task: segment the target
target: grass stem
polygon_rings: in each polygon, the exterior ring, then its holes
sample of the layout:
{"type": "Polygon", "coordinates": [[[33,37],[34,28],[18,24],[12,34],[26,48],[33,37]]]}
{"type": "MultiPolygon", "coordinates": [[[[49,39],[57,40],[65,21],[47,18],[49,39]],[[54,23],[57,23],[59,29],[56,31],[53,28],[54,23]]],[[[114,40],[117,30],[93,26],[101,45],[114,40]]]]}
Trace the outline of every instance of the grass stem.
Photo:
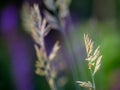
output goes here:
{"type": "Polygon", "coordinates": [[[92,81],[93,90],[96,90],[94,77],[92,70],[90,68],[90,70],[92,81]]]}

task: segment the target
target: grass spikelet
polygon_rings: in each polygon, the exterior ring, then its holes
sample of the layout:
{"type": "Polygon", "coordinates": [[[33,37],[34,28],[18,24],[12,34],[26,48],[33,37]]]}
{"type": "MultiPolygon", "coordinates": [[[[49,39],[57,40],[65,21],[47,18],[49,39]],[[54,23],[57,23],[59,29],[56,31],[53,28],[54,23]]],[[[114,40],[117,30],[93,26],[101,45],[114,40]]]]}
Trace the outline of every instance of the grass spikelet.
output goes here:
{"type": "Polygon", "coordinates": [[[100,69],[101,63],[102,55],[100,55],[100,46],[98,46],[94,51],[94,44],[93,46],[94,41],[93,43],[92,39],[89,38],[88,35],[84,34],[84,39],[85,45],[87,56],[86,60],[88,61],[88,68],[90,71],[91,76],[92,80],[92,84],[90,81],[86,82],[78,81],[77,82],[81,87],[85,87],[89,89],[90,90],[95,90],[96,89],[95,84],[94,76],[96,72],[100,69]]]}

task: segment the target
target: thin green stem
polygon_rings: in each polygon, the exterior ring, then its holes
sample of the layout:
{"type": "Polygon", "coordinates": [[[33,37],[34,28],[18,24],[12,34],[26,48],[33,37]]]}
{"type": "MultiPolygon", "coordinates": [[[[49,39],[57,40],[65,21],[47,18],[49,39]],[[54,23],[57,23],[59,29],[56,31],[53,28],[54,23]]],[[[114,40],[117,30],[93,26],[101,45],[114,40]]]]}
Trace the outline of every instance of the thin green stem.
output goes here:
{"type": "Polygon", "coordinates": [[[57,87],[54,80],[53,81],[52,90],[57,90],[57,87]]]}
{"type": "Polygon", "coordinates": [[[90,69],[91,76],[92,80],[93,90],[96,90],[94,77],[92,70],[90,69]]]}
{"type": "Polygon", "coordinates": [[[46,79],[49,85],[51,90],[58,90],[57,86],[54,79],[50,77],[48,77],[46,75],[46,79]]]}

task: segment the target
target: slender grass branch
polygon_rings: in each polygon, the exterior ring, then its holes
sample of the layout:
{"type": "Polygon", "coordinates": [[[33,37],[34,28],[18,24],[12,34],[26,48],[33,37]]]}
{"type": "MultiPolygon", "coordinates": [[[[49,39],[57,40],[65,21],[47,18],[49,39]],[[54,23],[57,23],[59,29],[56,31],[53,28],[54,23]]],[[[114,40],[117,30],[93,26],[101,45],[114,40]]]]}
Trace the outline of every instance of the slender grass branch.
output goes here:
{"type": "Polygon", "coordinates": [[[84,39],[87,55],[87,57],[88,58],[84,59],[88,61],[88,68],[90,71],[92,82],[89,81],[85,82],[81,81],[77,81],[78,84],[80,84],[80,86],[87,88],[90,90],[96,90],[95,82],[94,77],[95,73],[99,70],[101,63],[102,55],[100,55],[100,50],[99,49],[100,47],[99,46],[94,50],[93,42],[94,43],[92,40],[92,39],[89,38],[87,34],[86,36],[84,33],[84,39]]]}
{"type": "Polygon", "coordinates": [[[92,81],[93,90],[96,90],[95,82],[93,72],[90,68],[90,72],[92,81]]]}

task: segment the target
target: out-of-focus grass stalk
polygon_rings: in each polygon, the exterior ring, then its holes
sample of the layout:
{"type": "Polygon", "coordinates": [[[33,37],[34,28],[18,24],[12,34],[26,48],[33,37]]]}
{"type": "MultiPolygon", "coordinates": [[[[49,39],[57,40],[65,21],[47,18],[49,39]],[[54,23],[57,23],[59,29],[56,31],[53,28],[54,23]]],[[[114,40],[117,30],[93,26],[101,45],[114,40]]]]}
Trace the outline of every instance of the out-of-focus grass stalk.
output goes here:
{"type": "MultiPolygon", "coordinates": [[[[50,4],[46,2],[46,4],[48,7],[48,8],[52,7],[56,9],[52,9],[54,10],[50,9],[55,13],[56,20],[54,21],[57,21],[59,28],[59,29],[62,33],[64,39],[67,52],[67,54],[71,57],[66,57],[70,60],[69,64],[70,62],[70,68],[73,79],[75,82],[78,78],[77,72],[76,68],[77,70],[75,60],[76,59],[74,53],[72,42],[72,38],[70,34],[70,29],[69,31],[67,30],[71,28],[72,27],[68,28],[65,28],[69,26],[66,26],[66,23],[70,23],[70,25],[72,21],[71,20],[69,10],[69,6],[71,2],[71,0],[56,0],[56,2],[53,1],[53,0],[48,1],[50,2],[51,1],[51,6],[50,4]],[[56,11],[58,7],[58,11],[56,13],[56,11]],[[52,5],[56,5],[54,7],[52,5]]],[[[76,90],[78,90],[79,87],[76,85],[75,84],[76,90]]]]}
{"type": "MultiPolygon", "coordinates": [[[[73,64],[69,66],[71,67],[70,68],[72,72],[71,71],[73,78],[73,79],[75,82],[78,78],[76,65],[75,61],[76,57],[75,57],[72,43],[72,38],[70,34],[70,30],[69,31],[65,29],[69,29],[72,27],[73,27],[70,15],[69,10],[70,9],[68,9],[71,2],[71,0],[60,0],[62,1],[58,0],[57,5],[59,8],[60,12],[58,16],[59,16],[58,19],[59,17],[59,22],[61,23],[59,23],[61,27],[62,32],[65,42],[65,44],[67,48],[68,52],[67,52],[70,56],[69,60],[70,58],[71,60],[70,59],[70,64],[73,64]],[[70,28],[65,28],[67,27],[66,24],[67,23],[68,23],[72,26],[70,26],[70,28]],[[64,18],[64,20],[61,19],[64,18]]],[[[76,90],[78,90],[78,87],[75,85],[76,90]]]]}
{"type": "Polygon", "coordinates": [[[52,60],[53,62],[55,58],[60,47],[59,44],[58,40],[54,45],[53,48],[49,55],[47,55],[47,51],[45,45],[44,39],[46,35],[47,35],[50,30],[47,26],[47,22],[46,19],[42,19],[40,13],[39,8],[37,4],[34,4],[34,7],[30,8],[28,4],[25,4],[23,9],[23,19],[24,23],[23,23],[25,28],[30,34],[34,40],[35,41],[35,45],[34,45],[36,53],[37,59],[35,66],[36,68],[35,72],[36,74],[41,76],[45,76],[51,89],[53,90],[57,90],[57,87],[55,83],[55,79],[57,76],[57,71],[54,67],[54,69],[50,66],[52,66],[52,60]],[[24,18],[25,17],[27,18],[24,18]]]}

